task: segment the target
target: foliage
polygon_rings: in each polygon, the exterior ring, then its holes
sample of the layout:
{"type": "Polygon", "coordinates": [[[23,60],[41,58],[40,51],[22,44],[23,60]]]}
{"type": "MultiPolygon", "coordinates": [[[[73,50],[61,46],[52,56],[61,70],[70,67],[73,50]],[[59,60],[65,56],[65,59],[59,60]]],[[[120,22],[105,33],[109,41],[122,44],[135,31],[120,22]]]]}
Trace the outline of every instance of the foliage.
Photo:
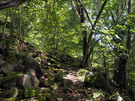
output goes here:
{"type": "Polygon", "coordinates": [[[25,98],[29,98],[37,96],[39,92],[39,88],[33,88],[35,89],[29,88],[25,88],[25,92],[24,95],[25,93],[25,98]]]}
{"type": "Polygon", "coordinates": [[[15,101],[19,99],[15,97],[11,97],[9,98],[3,99],[3,101],[15,101]]]}
{"type": "MultiPolygon", "coordinates": [[[[82,69],[78,70],[78,76],[85,78],[86,74],[95,69],[100,70],[104,72],[108,75],[107,79],[112,80],[119,75],[121,78],[125,76],[127,80],[125,80],[128,86],[135,90],[135,67],[134,69],[135,61],[135,12],[133,12],[135,9],[135,1],[131,0],[132,4],[131,11],[129,3],[130,0],[33,0],[27,4],[24,3],[18,7],[14,7],[5,9],[0,11],[0,37],[2,37],[2,33],[5,34],[5,38],[0,40],[0,54],[3,54],[3,56],[8,56],[8,62],[16,61],[23,58],[28,55],[27,50],[25,47],[27,41],[32,51],[35,50],[34,47],[47,55],[40,56],[36,57],[37,61],[42,63],[41,66],[43,70],[41,71],[47,71],[46,78],[47,80],[42,82],[47,86],[54,85],[54,81],[61,81],[64,74],[63,71],[57,70],[52,70],[55,68],[71,68],[77,65],[77,69],[80,64],[84,62],[83,60],[88,57],[83,57],[84,39],[85,37],[87,42],[90,40],[86,49],[89,53],[88,62],[89,63],[88,70],[82,69]],[[82,24],[80,20],[78,5],[83,9],[84,21],[82,24]],[[118,71],[123,71],[121,70],[125,70],[126,75],[121,75],[118,71]],[[100,13],[103,3],[107,1],[107,2],[101,13],[100,13]],[[122,60],[126,60],[124,68],[123,69],[122,60]],[[86,36],[81,33],[86,30],[86,36]],[[46,50],[47,51],[53,54],[47,54],[46,50]],[[53,72],[54,72],[60,71],[54,75],[53,72]],[[6,22],[6,16],[8,17],[6,22]],[[6,23],[6,26],[3,24],[6,23]],[[116,70],[116,74],[114,73],[116,70]],[[49,74],[48,70],[49,68],[49,74]]],[[[90,82],[89,85],[94,86],[98,88],[104,88],[106,79],[105,80],[104,76],[100,73],[94,76],[86,78],[90,82]]],[[[19,73],[13,73],[6,76],[5,81],[11,81],[20,75],[19,73]]],[[[37,90],[27,89],[25,93],[30,97],[36,96],[37,92],[35,91],[37,90]],[[29,92],[33,94],[28,95],[29,92]]],[[[41,96],[43,100],[46,100],[46,97],[41,96]]],[[[5,57],[3,60],[7,60],[5,57]]],[[[0,76],[4,76],[1,74],[0,72],[0,76]]],[[[120,81],[121,79],[117,80],[120,81]]]]}
{"type": "Polygon", "coordinates": [[[89,87],[95,87],[99,89],[100,87],[100,89],[104,89],[105,91],[106,85],[105,78],[102,73],[98,72],[100,73],[96,73],[96,74],[91,76],[87,76],[84,81],[85,85],[89,87]]]}
{"type": "Polygon", "coordinates": [[[21,75],[21,73],[13,72],[15,73],[11,73],[6,76],[5,81],[6,82],[11,81],[15,79],[21,75]]]}

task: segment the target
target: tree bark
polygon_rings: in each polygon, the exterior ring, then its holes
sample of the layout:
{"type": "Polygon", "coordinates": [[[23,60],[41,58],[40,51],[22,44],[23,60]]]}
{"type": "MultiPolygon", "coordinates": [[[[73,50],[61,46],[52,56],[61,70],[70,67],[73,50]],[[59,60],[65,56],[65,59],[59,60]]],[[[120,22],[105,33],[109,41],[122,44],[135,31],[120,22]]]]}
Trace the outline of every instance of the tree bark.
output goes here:
{"type": "Polygon", "coordinates": [[[26,1],[30,1],[28,0],[0,0],[0,10],[11,7],[15,6],[19,6],[21,4],[26,1]]]}
{"type": "Polygon", "coordinates": [[[74,0],[76,1],[77,9],[81,24],[84,24],[85,23],[85,19],[84,12],[86,13],[86,18],[87,16],[88,20],[90,23],[92,27],[91,33],[90,34],[88,38],[87,37],[87,33],[84,26],[82,26],[82,30],[83,40],[83,57],[82,61],[80,65],[80,68],[84,68],[89,67],[89,65],[88,61],[92,52],[96,42],[90,47],[90,43],[92,38],[93,33],[94,35],[93,31],[94,31],[99,18],[100,18],[101,15],[106,4],[108,0],[105,0],[102,6],[101,7],[101,8],[98,14],[94,23],[93,25],[92,22],[89,16],[87,11],[83,5],[80,0],[74,0]]]}
{"type": "Polygon", "coordinates": [[[3,27],[2,39],[4,39],[5,35],[6,22],[7,22],[8,15],[8,11],[7,10],[5,21],[3,27]]]}
{"type": "MultiPolygon", "coordinates": [[[[83,59],[84,61],[88,53],[89,48],[88,50],[87,34],[87,33],[85,29],[85,26],[83,26],[84,23],[85,25],[85,21],[84,10],[81,5],[79,0],[76,0],[77,9],[80,19],[81,24],[82,24],[81,26],[83,39],[83,59]]],[[[87,67],[88,66],[88,62],[83,62],[82,60],[83,65],[82,63],[82,67],[81,65],[80,68],[87,67]]]]}
{"type": "MultiPolygon", "coordinates": [[[[128,60],[128,56],[130,51],[131,45],[131,36],[130,27],[129,25],[127,36],[127,50],[126,51],[122,51],[127,55],[123,55],[119,57],[119,65],[117,77],[117,82],[121,89],[126,89],[128,85],[127,82],[127,69],[126,65],[128,60]]],[[[128,3],[128,13],[129,15],[132,11],[132,0],[129,0],[128,3]]],[[[120,53],[121,55],[121,52],[120,53]]]]}

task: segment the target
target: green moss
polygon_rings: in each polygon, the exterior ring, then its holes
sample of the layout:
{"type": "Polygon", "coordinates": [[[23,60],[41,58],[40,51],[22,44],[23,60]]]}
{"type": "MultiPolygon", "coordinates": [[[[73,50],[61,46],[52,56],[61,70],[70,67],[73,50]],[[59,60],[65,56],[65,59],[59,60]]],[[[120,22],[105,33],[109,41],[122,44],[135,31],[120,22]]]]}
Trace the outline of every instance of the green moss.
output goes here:
{"type": "Polygon", "coordinates": [[[96,88],[100,88],[105,89],[106,87],[105,79],[103,75],[101,74],[103,73],[98,73],[95,77],[95,79],[93,83],[93,84],[96,88]]]}
{"type": "Polygon", "coordinates": [[[89,74],[89,71],[85,69],[79,69],[77,72],[77,76],[81,78],[80,80],[83,82],[84,82],[85,77],[88,72],[89,74]]]}
{"type": "Polygon", "coordinates": [[[59,81],[63,80],[63,75],[65,74],[62,69],[55,69],[54,72],[55,73],[54,76],[54,82],[59,82],[59,81]]]}
{"type": "Polygon", "coordinates": [[[86,74],[86,73],[90,72],[88,70],[84,69],[79,69],[77,73],[77,74],[81,76],[85,76],[86,74]]]}
{"type": "Polygon", "coordinates": [[[39,57],[34,58],[38,61],[41,61],[41,58],[39,57]]]}
{"type": "Polygon", "coordinates": [[[18,59],[23,58],[27,55],[26,54],[24,51],[18,51],[17,50],[16,55],[18,59]]]}
{"type": "Polygon", "coordinates": [[[4,99],[1,101],[18,101],[18,98],[16,97],[12,97],[4,99]]]}
{"type": "Polygon", "coordinates": [[[36,97],[38,94],[40,89],[37,87],[33,89],[31,88],[25,88],[25,93],[24,93],[26,98],[36,97]]]}
{"type": "Polygon", "coordinates": [[[85,82],[84,82],[86,86],[90,87],[94,87],[104,89],[106,88],[106,84],[104,76],[103,77],[102,73],[98,73],[92,76],[91,76],[85,78],[85,82]]]}
{"type": "Polygon", "coordinates": [[[21,75],[21,73],[13,72],[15,73],[12,73],[8,74],[4,80],[6,81],[4,82],[10,81],[14,79],[15,79],[21,75]]]}
{"type": "Polygon", "coordinates": [[[12,97],[17,94],[18,94],[18,90],[16,89],[11,89],[5,93],[4,96],[9,97],[7,98],[12,97]]]}

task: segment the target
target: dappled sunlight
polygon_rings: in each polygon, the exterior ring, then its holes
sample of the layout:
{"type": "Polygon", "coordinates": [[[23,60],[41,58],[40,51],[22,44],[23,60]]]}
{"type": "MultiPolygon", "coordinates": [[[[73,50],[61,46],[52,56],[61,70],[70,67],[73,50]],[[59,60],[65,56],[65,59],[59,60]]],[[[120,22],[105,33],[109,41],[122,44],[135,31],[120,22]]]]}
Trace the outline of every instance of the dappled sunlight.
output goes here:
{"type": "Polygon", "coordinates": [[[71,70],[70,69],[69,74],[68,74],[62,78],[64,79],[68,79],[72,81],[74,83],[79,82],[77,81],[83,82],[84,79],[85,78],[80,76],[79,78],[76,74],[78,73],[75,71],[71,70]]]}

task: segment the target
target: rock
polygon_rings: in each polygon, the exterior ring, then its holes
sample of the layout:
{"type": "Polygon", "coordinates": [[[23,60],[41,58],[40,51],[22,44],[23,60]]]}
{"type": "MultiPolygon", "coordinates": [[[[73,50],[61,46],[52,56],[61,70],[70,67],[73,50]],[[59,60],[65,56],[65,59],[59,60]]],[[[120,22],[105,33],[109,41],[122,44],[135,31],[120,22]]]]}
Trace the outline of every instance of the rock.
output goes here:
{"type": "Polygon", "coordinates": [[[7,61],[0,60],[0,67],[7,61]]]}
{"type": "Polygon", "coordinates": [[[40,67],[40,65],[36,59],[31,56],[27,56],[25,60],[25,64],[29,67],[28,68],[38,69],[36,68],[40,67]]]}
{"type": "Polygon", "coordinates": [[[63,98],[57,98],[57,101],[63,101],[63,98]]]}
{"type": "Polygon", "coordinates": [[[41,87],[40,89],[42,93],[45,93],[50,91],[52,90],[48,87],[49,88],[41,87]]]}
{"type": "Polygon", "coordinates": [[[12,73],[14,70],[16,66],[16,64],[4,64],[0,69],[0,71],[6,74],[12,73]]]}
{"type": "Polygon", "coordinates": [[[25,89],[27,87],[32,88],[32,84],[30,76],[27,74],[22,74],[19,78],[18,77],[19,85],[23,86],[25,89]]]}
{"type": "Polygon", "coordinates": [[[24,70],[26,73],[26,71],[31,68],[35,70],[36,72],[37,77],[40,78],[43,74],[42,73],[42,69],[41,71],[40,64],[41,66],[40,62],[39,62],[34,58],[31,56],[27,56],[24,62],[24,65],[27,66],[27,70],[24,70]]]}
{"type": "Polygon", "coordinates": [[[106,87],[106,82],[105,78],[101,72],[97,73],[93,75],[86,77],[85,76],[84,85],[87,87],[94,87],[99,89],[102,88],[100,89],[105,89],[106,87]]]}
{"type": "Polygon", "coordinates": [[[64,79],[63,82],[63,86],[66,87],[70,88],[72,86],[73,82],[72,81],[68,79],[64,79]]]}
{"type": "Polygon", "coordinates": [[[24,72],[25,70],[25,65],[24,67],[23,62],[24,61],[21,60],[17,61],[17,67],[16,65],[15,71],[20,72],[24,72]]]}
{"type": "Polygon", "coordinates": [[[98,92],[94,92],[92,95],[93,99],[95,99],[97,101],[105,101],[105,97],[103,93],[104,92],[99,91],[98,92]]]}
{"type": "Polygon", "coordinates": [[[34,86],[38,86],[39,84],[39,80],[37,78],[36,73],[34,69],[29,69],[28,72],[30,73],[31,77],[32,85],[34,86]]]}
{"type": "Polygon", "coordinates": [[[6,88],[10,88],[14,86],[16,86],[16,82],[18,78],[21,74],[22,73],[12,72],[14,73],[9,73],[5,78],[4,76],[2,80],[1,78],[2,82],[1,80],[1,86],[5,87],[6,88]]]}
{"type": "Polygon", "coordinates": [[[58,82],[63,81],[63,77],[64,73],[62,70],[55,70],[54,78],[54,82],[58,82]]]}
{"type": "Polygon", "coordinates": [[[24,87],[24,88],[28,87],[31,88],[39,85],[39,81],[36,76],[35,70],[33,69],[29,69],[27,73],[28,74],[22,74],[19,78],[18,80],[20,85],[24,87]]]}

